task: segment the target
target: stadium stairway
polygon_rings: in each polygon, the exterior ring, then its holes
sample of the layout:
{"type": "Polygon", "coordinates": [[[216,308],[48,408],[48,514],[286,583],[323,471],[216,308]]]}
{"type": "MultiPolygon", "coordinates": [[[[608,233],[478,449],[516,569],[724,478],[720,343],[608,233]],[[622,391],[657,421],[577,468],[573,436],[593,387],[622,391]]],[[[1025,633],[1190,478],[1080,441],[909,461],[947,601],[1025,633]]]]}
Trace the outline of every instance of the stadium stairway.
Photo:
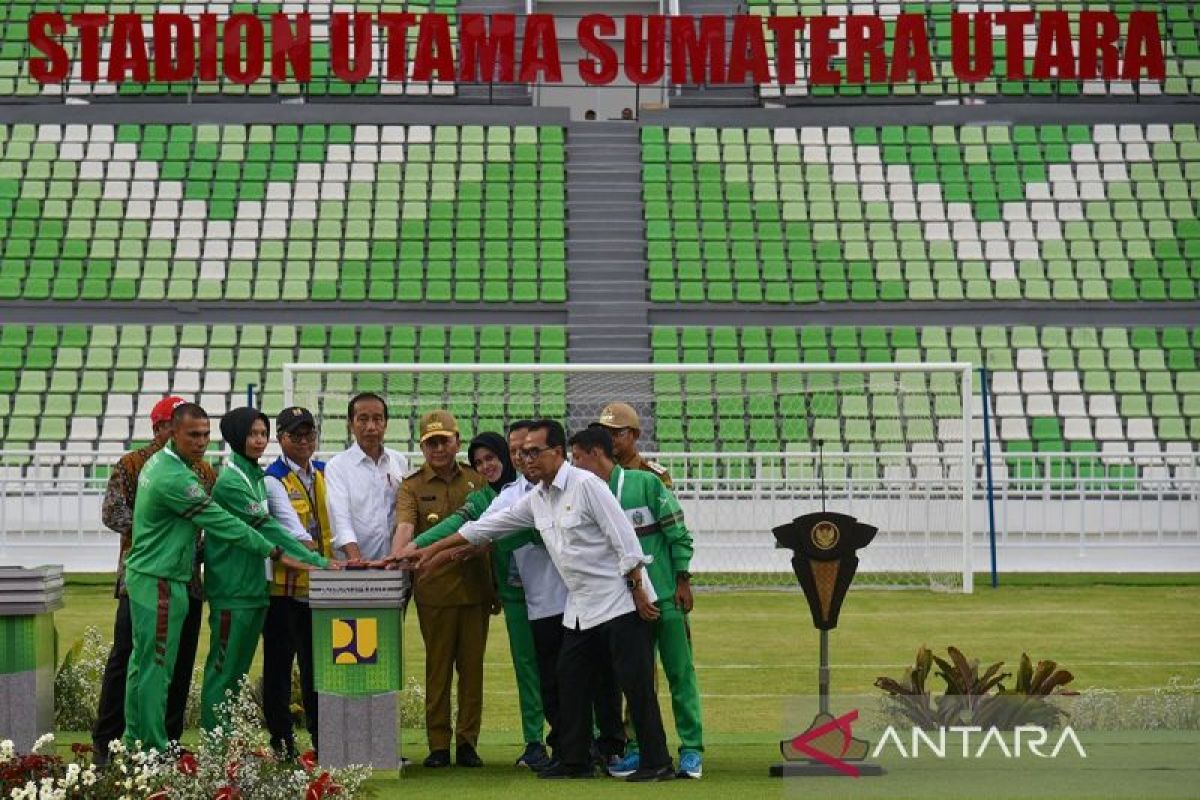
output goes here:
{"type": "MultiPolygon", "coordinates": [[[[647,363],[651,359],[644,216],[639,131],[637,124],[585,122],[569,126],[566,149],[568,293],[567,321],[570,330],[568,360],[572,363],[647,363]]],[[[591,400],[593,377],[579,374],[568,381],[568,400],[571,418],[594,418],[599,410],[591,400]]],[[[633,374],[610,383],[612,399],[649,397],[650,375],[633,374]]],[[[651,418],[649,403],[638,409],[643,418],[651,418]]],[[[642,435],[652,442],[653,430],[649,427],[642,435]]]]}
{"type": "Polygon", "coordinates": [[[568,128],[566,181],[569,225],[566,234],[568,268],[568,322],[573,332],[569,354],[572,362],[644,363],[649,360],[648,304],[646,297],[645,225],[641,197],[641,160],[637,125],[630,123],[588,123],[573,124],[568,128]]]}

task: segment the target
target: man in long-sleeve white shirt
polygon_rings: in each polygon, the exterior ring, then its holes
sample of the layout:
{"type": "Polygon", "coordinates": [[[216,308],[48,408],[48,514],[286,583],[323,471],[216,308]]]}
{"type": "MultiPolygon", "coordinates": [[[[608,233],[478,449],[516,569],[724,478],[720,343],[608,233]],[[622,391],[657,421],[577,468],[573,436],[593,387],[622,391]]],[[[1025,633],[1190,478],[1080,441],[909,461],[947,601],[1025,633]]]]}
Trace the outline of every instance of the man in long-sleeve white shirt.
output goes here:
{"type": "Polygon", "coordinates": [[[648,562],[631,524],[603,480],[566,463],[566,435],[560,423],[543,419],[530,428],[519,452],[527,476],[539,485],[506,509],[464,525],[460,532],[422,550],[406,550],[400,557],[423,559],[441,550],[467,543],[479,545],[523,529],[536,528],[568,590],[563,616],[564,636],[557,669],[561,709],[560,765],[540,773],[543,778],[591,777],[594,773],[590,761],[593,698],[598,662],[609,661],[628,703],[641,743],[642,767],[627,779],[633,781],[667,780],[674,777],[653,680],[653,629],[649,622],[657,617],[654,591],[642,566],[648,562]]]}
{"type": "Polygon", "coordinates": [[[348,409],[348,426],[356,442],[349,449],[331,458],[324,468],[328,495],[327,504],[333,532],[333,547],[342,551],[348,560],[379,560],[390,554],[395,523],[395,498],[404,475],[408,470],[408,461],[404,456],[382,444],[388,423],[386,401],[372,393],[362,393],[351,400],[348,409]]]}

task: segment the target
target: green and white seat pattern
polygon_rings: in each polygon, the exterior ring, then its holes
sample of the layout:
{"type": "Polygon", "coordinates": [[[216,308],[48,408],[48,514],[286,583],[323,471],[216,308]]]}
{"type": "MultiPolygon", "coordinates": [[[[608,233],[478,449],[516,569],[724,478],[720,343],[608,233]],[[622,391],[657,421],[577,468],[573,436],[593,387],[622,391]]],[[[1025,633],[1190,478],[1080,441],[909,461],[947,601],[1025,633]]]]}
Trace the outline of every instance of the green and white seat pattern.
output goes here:
{"type": "Polygon", "coordinates": [[[1031,300],[1052,301],[1195,301],[1200,272],[1200,146],[1195,125],[1013,125],[756,128],[643,128],[644,191],[651,301],[772,303],[1031,300]]]}
{"type": "Polygon", "coordinates": [[[183,3],[170,3],[73,0],[46,5],[35,0],[0,0],[0,97],[138,97],[146,99],[252,97],[295,97],[306,96],[338,98],[389,96],[444,97],[456,94],[456,86],[449,82],[412,80],[412,53],[415,49],[415,30],[409,30],[409,81],[385,81],[386,52],[377,35],[371,58],[374,66],[370,78],[351,84],[336,77],[330,68],[330,20],[332,12],[436,12],[449,16],[452,42],[457,39],[456,4],[453,0],[357,0],[340,4],[326,0],[295,0],[258,3],[217,0],[183,3]],[[153,55],[153,41],[149,21],[154,13],[214,14],[223,21],[233,14],[254,14],[264,21],[266,63],[263,77],[247,86],[222,77],[216,82],[187,81],[143,84],[130,80],[118,85],[107,81],[109,43],[107,34],[103,37],[100,73],[104,80],[95,83],[83,81],[78,60],[79,42],[73,35],[63,42],[72,60],[73,71],[62,84],[40,84],[29,75],[28,59],[37,54],[28,43],[27,25],[30,15],[50,10],[69,16],[74,13],[137,13],[143,16],[147,46],[153,55]],[[303,85],[294,80],[275,82],[270,78],[271,14],[312,14],[312,81],[303,85]]]}
{"type": "MultiPolygon", "coordinates": [[[[253,384],[261,408],[273,415],[283,408],[282,365],[289,363],[563,363],[566,350],[565,330],[558,326],[493,326],[471,327],[356,325],[0,325],[0,450],[38,450],[37,463],[52,466],[63,461],[91,464],[95,456],[61,457],[62,452],[99,453],[102,459],[150,438],[149,409],[169,392],[198,401],[214,416],[246,403],[247,388],[253,384]]],[[[415,446],[418,415],[443,403],[459,417],[467,432],[502,430],[506,420],[542,413],[561,417],[565,412],[565,379],[560,375],[530,376],[355,373],[297,374],[295,401],[309,403],[326,421],[320,445],[334,449],[345,446],[345,402],[358,391],[378,391],[394,401],[387,440],[404,451],[415,446]],[[419,407],[404,407],[400,398],[420,397],[419,407]]],[[[16,467],[30,463],[31,457],[11,457],[6,465],[16,467]]]]}
{"type": "MultiPolygon", "coordinates": [[[[1134,456],[1189,455],[1200,440],[1200,328],[1106,327],[839,327],[769,328],[752,326],[743,328],[657,327],[652,334],[655,364],[687,363],[814,364],[965,362],[988,367],[993,440],[1003,453],[1024,465],[1035,463],[1016,454],[1057,453],[1094,454],[1106,463],[1124,463],[1134,456]]],[[[854,452],[938,451],[961,443],[961,391],[957,375],[949,373],[848,373],[815,379],[799,373],[778,376],[718,374],[656,375],[656,436],[664,452],[810,450],[819,439],[827,449],[854,452]]],[[[973,437],[977,453],[982,449],[982,407],[976,375],[973,437]]]]}
{"type": "Polygon", "coordinates": [[[349,125],[126,125],[0,125],[0,299],[53,300],[254,300],[560,302],[565,300],[564,130],[560,127],[349,125]]]}
{"type": "MultiPolygon", "coordinates": [[[[842,85],[810,85],[805,79],[810,63],[806,38],[797,43],[797,83],[781,85],[772,59],[771,82],[760,87],[761,97],[769,102],[781,99],[920,98],[980,97],[987,99],[1065,99],[1105,97],[1124,98],[1196,98],[1200,93],[1200,6],[1190,0],[1147,1],[1143,0],[1034,0],[1016,3],[982,3],[972,0],[918,0],[911,2],[875,0],[747,0],[749,12],[761,16],[882,15],[890,38],[898,13],[924,14],[934,65],[933,82],[871,83],[852,85],[846,82],[845,26],[840,26],[832,36],[839,47],[831,65],[843,74],[842,85]],[[994,34],[994,69],[992,78],[971,84],[961,82],[951,67],[951,16],[955,13],[1001,10],[1068,11],[1074,39],[1078,43],[1078,14],[1082,11],[1113,11],[1123,20],[1134,10],[1157,12],[1166,63],[1165,79],[1132,82],[1121,80],[1010,80],[1006,78],[1004,30],[998,26],[994,34]]],[[[1032,75],[1032,61],[1036,46],[1036,24],[1026,28],[1026,76],[1032,75]]],[[[774,60],[774,36],[768,29],[768,51],[774,60]]]]}

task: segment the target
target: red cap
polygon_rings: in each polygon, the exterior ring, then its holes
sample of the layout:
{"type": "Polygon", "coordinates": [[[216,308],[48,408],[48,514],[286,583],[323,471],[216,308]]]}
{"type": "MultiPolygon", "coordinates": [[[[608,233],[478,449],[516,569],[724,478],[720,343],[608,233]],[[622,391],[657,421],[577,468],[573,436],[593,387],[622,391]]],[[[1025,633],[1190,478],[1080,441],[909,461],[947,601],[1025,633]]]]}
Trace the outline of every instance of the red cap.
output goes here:
{"type": "Polygon", "coordinates": [[[157,402],[151,410],[150,417],[152,425],[157,425],[161,423],[170,421],[172,414],[176,407],[186,402],[184,398],[176,396],[168,396],[157,402]]]}

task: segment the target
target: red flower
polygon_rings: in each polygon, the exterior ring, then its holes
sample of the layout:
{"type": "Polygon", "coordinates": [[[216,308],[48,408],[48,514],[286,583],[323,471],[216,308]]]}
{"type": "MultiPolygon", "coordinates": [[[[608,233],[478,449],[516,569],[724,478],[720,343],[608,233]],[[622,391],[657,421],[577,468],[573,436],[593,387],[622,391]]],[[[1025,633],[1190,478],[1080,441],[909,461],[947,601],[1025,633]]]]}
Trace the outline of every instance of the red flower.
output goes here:
{"type": "Polygon", "coordinates": [[[312,772],[317,766],[317,759],[315,751],[310,749],[298,757],[298,763],[308,772],[312,772]]]}
{"type": "Polygon", "coordinates": [[[73,743],[71,746],[72,753],[77,755],[91,753],[93,749],[92,745],[84,743],[73,743]]]}
{"type": "Polygon", "coordinates": [[[239,790],[235,787],[227,785],[220,788],[214,795],[213,800],[239,800],[242,796],[239,790]]]}
{"type": "Polygon", "coordinates": [[[185,752],[181,755],[176,764],[177,771],[186,776],[194,776],[198,771],[198,762],[193,754],[185,752]]]}
{"type": "Polygon", "coordinates": [[[146,800],[166,800],[169,796],[169,790],[165,788],[157,791],[150,795],[146,800]]]}
{"type": "Polygon", "coordinates": [[[235,760],[226,765],[226,776],[228,781],[232,782],[236,781],[239,768],[239,763],[235,760]]]}
{"type": "Polygon", "coordinates": [[[331,775],[327,772],[322,772],[318,778],[308,785],[304,800],[321,800],[329,795],[336,794],[339,788],[333,782],[331,775]]]}

